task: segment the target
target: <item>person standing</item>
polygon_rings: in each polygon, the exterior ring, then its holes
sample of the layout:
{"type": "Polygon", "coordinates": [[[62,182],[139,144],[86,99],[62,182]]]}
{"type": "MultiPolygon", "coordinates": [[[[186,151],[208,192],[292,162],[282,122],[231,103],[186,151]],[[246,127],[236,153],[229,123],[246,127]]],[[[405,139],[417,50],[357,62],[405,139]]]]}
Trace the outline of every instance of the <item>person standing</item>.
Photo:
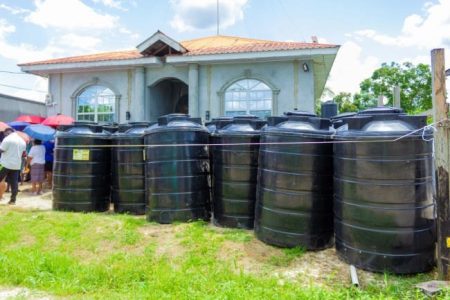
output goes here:
{"type": "Polygon", "coordinates": [[[43,183],[45,180],[45,157],[46,149],[42,144],[41,140],[35,139],[28,155],[28,164],[30,167],[30,171],[32,187],[32,193],[35,195],[39,195],[42,193],[43,183]]]}
{"type": "Polygon", "coordinates": [[[4,180],[7,178],[11,186],[11,196],[10,201],[7,203],[13,205],[15,204],[18,192],[18,180],[22,162],[22,158],[24,154],[26,148],[26,144],[24,140],[11,128],[6,128],[4,131],[4,138],[0,145],[0,151],[1,155],[0,160],[0,199],[2,198],[6,187],[4,180]]]}
{"type": "Polygon", "coordinates": [[[44,145],[46,150],[45,155],[45,173],[47,184],[49,189],[52,189],[52,173],[53,169],[54,151],[54,141],[48,141],[44,143],[44,145]]]}

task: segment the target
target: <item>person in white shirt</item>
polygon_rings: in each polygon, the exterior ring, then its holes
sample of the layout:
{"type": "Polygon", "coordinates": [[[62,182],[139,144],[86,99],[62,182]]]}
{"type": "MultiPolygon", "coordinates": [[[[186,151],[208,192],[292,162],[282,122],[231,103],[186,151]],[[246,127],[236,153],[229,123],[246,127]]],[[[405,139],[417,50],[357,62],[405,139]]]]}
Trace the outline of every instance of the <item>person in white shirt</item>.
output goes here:
{"type": "Polygon", "coordinates": [[[33,145],[30,150],[28,154],[28,165],[30,165],[30,171],[32,187],[32,192],[34,195],[38,195],[42,193],[42,189],[45,178],[45,169],[44,171],[45,163],[45,154],[46,150],[44,145],[43,147],[41,140],[35,139],[33,145]]]}
{"type": "Polygon", "coordinates": [[[10,128],[4,129],[4,138],[0,145],[0,151],[1,155],[0,160],[0,199],[2,198],[6,187],[6,185],[4,181],[6,177],[11,186],[11,196],[10,201],[7,203],[13,205],[15,204],[18,191],[18,180],[21,167],[22,163],[22,158],[26,149],[26,144],[24,140],[16,133],[10,128]]]}

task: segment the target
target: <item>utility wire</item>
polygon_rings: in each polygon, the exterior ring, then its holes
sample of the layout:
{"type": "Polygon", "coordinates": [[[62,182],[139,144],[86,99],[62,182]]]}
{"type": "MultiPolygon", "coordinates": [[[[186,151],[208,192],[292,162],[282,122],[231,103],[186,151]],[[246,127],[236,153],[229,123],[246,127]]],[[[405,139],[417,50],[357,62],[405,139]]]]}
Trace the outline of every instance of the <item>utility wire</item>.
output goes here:
{"type": "Polygon", "coordinates": [[[0,86],[7,87],[7,88],[11,88],[23,90],[32,91],[41,93],[45,93],[46,95],[47,91],[36,90],[28,88],[26,88],[10,85],[4,84],[0,84],[0,86]]]}
{"type": "Polygon", "coordinates": [[[377,138],[366,140],[339,140],[317,141],[313,141],[279,142],[261,142],[239,143],[209,143],[187,144],[163,144],[141,145],[142,144],[134,145],[113,145],[109,144],[99,145],[57,145],[57,148],[156,148],[179,147],[202,147],[233,146],[267,145],[303,145],[326,144],[337,144],[382,143],[393,143],[398,142],[414,134],[420,133],[422,130],[422,139],[426,142],[431,142],[433,139],[424,139],[425,131],[433,129],[437,125],[446,121],[446,118],[415,130],[399,137],[377,139],[377,138]]]}

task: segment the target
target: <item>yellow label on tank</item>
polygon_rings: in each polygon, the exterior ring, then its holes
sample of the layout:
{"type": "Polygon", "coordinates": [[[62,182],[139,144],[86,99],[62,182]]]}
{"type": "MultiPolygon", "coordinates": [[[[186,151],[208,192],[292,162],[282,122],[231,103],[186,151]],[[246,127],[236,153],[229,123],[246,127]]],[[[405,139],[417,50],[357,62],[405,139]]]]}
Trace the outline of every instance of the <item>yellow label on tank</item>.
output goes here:
{"type": "Polygon", "coordinates": [[[73,152],[73,160],[76,161],[87,161],[89,160],[90,150],[84,149],[74,149],[73,152]]]}
{"type": "Polygon", "coordinates": [[[450,237],[447,237],[446,241],[447,247],[448,248],[450,248],[450,237]]]}

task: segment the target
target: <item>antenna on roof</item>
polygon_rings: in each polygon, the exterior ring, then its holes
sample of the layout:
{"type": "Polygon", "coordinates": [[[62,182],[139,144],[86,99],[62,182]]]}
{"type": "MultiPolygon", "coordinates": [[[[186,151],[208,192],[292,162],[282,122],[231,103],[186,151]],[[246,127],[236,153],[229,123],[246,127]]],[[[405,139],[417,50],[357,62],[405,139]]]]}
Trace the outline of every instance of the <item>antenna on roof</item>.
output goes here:
{"type": "Polygon", "coordinates": [[[216,8],[217,14],[217,35],[219,35],[219,26],[220,22],[219,11],[219,0],[217,0],[217,10],[216,8]]]}

